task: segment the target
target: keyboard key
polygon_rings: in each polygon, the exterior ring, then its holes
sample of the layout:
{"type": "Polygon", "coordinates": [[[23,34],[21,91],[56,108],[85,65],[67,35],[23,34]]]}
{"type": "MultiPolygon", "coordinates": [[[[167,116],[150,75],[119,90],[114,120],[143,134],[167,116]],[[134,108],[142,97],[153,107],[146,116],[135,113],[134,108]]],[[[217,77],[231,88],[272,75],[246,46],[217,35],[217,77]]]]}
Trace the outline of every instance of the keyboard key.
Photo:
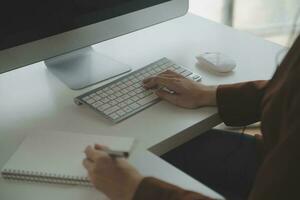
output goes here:
{"type": "Polygon", "coordinates": [[[128,93],[129,97],[130,95],[131,97],[136,95],[136,92],[134,91],[132,91],[128,93]]]}
{"type": "Polygon", "coordinates": [[[130,108],[132,108],[134,110],[140,107],[141,106],[137,103],[134,103],[130,105],[129,104],[130,108]]]}
{"type": "Polygon", "coordinates": [[[157,64],[160,65],[164,65],[166,63],[165,59],[161,59],[160,62],[159,60],[157,64]]]}
{"type": "Polygon", "coordinates": [[[87,96],[81,99],[84,101],[87,102],[90,98],[91,97],[87,96]]]}
{"type": "Polygon", "coordinates": [[[121,97],[120,97],[115,100],[119,102],[119,103],[124,101],[125,100],[121,97]]]}
{"type": "Polygon", "coordinates": [[[98,101],[102,98],[101,97],[97,95],[98,96],[93,97],[94,100],[98,101]]]}
{"type": "Polygon", "coordinates": [[[186,71],[186,70],[182,68],[179,68],[175,71],[180,74],[186,71]]]}
{"type": "Polygon", "coordinates": [[[143,92],[144,96],[148,96],[154,93],[153,92],[152,90],[151,90],[146,90],[143,92]]]}
{"type": "Polygon", "coordinates": [[[103,102],[99,101],[94,103],[91,105],[95,108],[99,107],[99,106],[103,105],[103,102]]]}
{"type": "Polygon", "coordinates": [[[165,62],[163,65],[163,66],[168,67],[172,65],[172,63],[165,62]]]}
{"type": "Polygon", "coordinates": [[[127,105],[132,104],[134,101],[130,99],[127,99],[125,102],[127,105]]]}
{"type": "Polygon", "coordinates": [[[168,67],[169,69],[170,65],[163,64],[165,65],[161,65],[160,68],[164,70],[167,70],[168,67]]]}
{"type": "Polygon", "coordinates": [[[138,104],[143,105],[147,104],[153,101],[154,100],[158,99],[158,97],[154,94],[149,96],[148,96],[142,99],[137,102],[138,104]]]}
{"type": "Polygon", "coordinates": [[[113,106],[118,104],[119,102],[115,100],[113,100],[108,103],[113,106]]]}
{"type": "Polygon", "coordinates": [[[135,76],[138,77],[141,75],[141,71],[137,72],[136,72],[135,76]]]}
{"type": "Polygon", "coordinates": [[[135,77],[131,80],[134,84],[135,83],[139,82],[139,79],[136,77],[135,77]]]}
{"type": "Polygon", "coordinates": [[[119,87],[121,90],[127,87],[127,84],[126,86],[123,82],[119,87]]]}
{"type": "Polygon", "coordinates": [[[110,95],[114,93],[114,91],[112,90],[108,90],[106,93],[110,95]]]}
{"type": "Polygon", "coordinates": [[[113,100],[117,98],[115,95],[111,95],[107,97],[111,100],[113,100]]]}
{"type": "Polygon", "coordinates": [[[129,91],[131,91],[135,89],[133,86],[130,86],[126,89],[129,91]]]}
{"type": "Polygon", "coordinates": [[[127,104],[123,102],[119,103],[118,106],[122,108],[127,106],[127,104]]]}
{"type": "Polygon", "coordinates": [[[145,97],[144,93],[141,93],[136,96],[140,99],[141,99],[145,97]]]}
{"type": "Polygon", "coordinates": [[[138,76],[138,80],[141,82],[146,78],[142,75],[139,77],[138,76]]]}
{"type": "Polygon", "coordinates": [[[133,85],[134,88],[138,88],[142,86],[142,84],[140,82],[133,85]]]}
{"type": "Polygon", "coordinates": [[[170,67],[166,70],[174,71],[175,73],[176,69],[176,68],[173,67],[173,66],[170,67]]]}
{"type": "Polygon", "coordinates": [[[188,71],[186,71],[181,74],[181,75],[185,77],[186,77],[192,74],[192,72],[188,71]]]}
{"type": "Polygon", "coordinates": [[[152,76],[151,77],[156,75],[157,73],[154,71],[152,71],[148,73],[152,76]]]}
{"type": "Polygon", "coordinates": [[[110,89],[112,89],[116,87],[118,85],[116,83],[112,83],[114,84],[110,85],[110,89]]]}
{"type": "Polygon", "coordinates": [[[125,112],[129,113],[134,110],[128,106],[129,107],[124,107],[123,109],[125,112]]]}
{"type": "Polygon", "coordinates": [[[103,111],[102,112],[111,107],[109,104],[105,104],[97,108],[99,111],[103,111]]]}
{"type": "Polygon", "coordinates": [[[119,117],[119,115],[115,113],[113,113],[109,115],[110,118],[114,120],[118,119],[119,117]]]}
{"type": "Polygon", "coordinates": [[[110,115],[111,113],[115,112],[120,109],[118,106],[114,106],[110,108],[104,111],[104,112],[106,115],[110,115]]]}
{"type": "Polygon", "coordinates": [[[172,66],[176,69],[182,68],[178,65],[174,64],[172,66]]]}
{"type": "Polygon", "coordinates": [[[121,90],[121,93],[126,94],[130,92],[126,89],[122,89],[124,90],[121,90]]]}
{"type": "Polygon", "coordinates": [[[123,83],[120,81],[121,82],[117,82],[116,85],[119,86],[123,83]]]}
{"type": "Polygon", "coordinates": [[[133,82],[129,80],[130,81],[125,82],[126,85],[129,86],[133,85],[133,82]]]}
{"type": "Polygon", "coordinates": [[[106,87],[102,90],[105,92],[109,90],[109,87],[106,87]]]}
{"type": "Polygon", "coordinates": [[[141,98],[136,97],[138,96],[134,96],[130,99],[135,102],[139,100],[141,98]]]}
{"type": "Polygon", "coordinates": [[[96,101],[95,100],[91,98],[92,99],[90,99],[86,101],[88,104],[92,104],[96,101]]]}
{"type": "Polygon", "coordinates": [[[104,91],[100,90],[95,93],[100,96],[104,91]]]}
{"type": "Polygon", "coordinates": [[[117,97],[119,97],[123,95],[121,92],[116,92],[115,95],[117,97]]]}
{"type": "Polygon", "coordinates": [[[131,97],[127,94],[124,95],[120,98],[123,98],[125,100],[131,97]]]}
{"type": "Polygon", "coordinates": [[[108,96],[108,94],[104,92],[103,91],[100,95],[100,97],[104,98],[108,96]]]}
{"type": "Polygon", "coordinates": [[[157,73],[156,74],[162,71],[161,70],[160,68],[156,68],[153,70],[157,73]]]}
{"type": "Polygon", "coordinates": [[[119,116],[123,116],[127,113],[122,110],[119,110],[118,112],[117,110],[117,113],[119,116]]]}
{"type": "Polygon", "coordinates": [[[117,86],[112,89],[114,92],[119,92],[117,91],[122,90],[117,86]]]}
{"type": "Polygon", "coordinates": [[[147,73],[144,74],[145,79],[146,78],[151,77],[151,74],[147,72],[147,73]]]}
{"type": "Polygon", "coordinates": [[[107,98],[103,98],[101,101],[104,103],[106,103],[110,101],[111,100],[107,98]]]}
{"type": "Polygon", "coordinates": [[[145,89],[141,87],[139,88],[138,88],[134,91],[138,94],[142,92],[146,90],[145,89]]]}

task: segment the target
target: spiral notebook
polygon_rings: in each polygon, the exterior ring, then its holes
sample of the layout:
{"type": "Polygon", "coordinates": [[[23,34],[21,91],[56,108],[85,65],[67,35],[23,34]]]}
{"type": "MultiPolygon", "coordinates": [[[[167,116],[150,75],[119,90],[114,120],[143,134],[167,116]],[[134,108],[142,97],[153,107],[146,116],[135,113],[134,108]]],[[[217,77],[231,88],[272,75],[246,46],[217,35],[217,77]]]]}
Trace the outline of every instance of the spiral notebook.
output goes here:
{"type": "Polygon", "coordinates": [[[84,150],[88,145],[92,145],[96,143],[104,145],[108,147],[112,150],[130,153],[134,143],[134,139],[125,137],[117,137],[94,135],[71,133],[55,132],[47,132],[49,133],[32,134],[28,135],[23,141],[15,153],[11,157],[4,166],[1,171],[2,177],[5,179],[19,180],[23,181],[55,183],[63,184],[82,185],[90,185],[86,171],[82,165],[82,161],[85,157],[84,150]]]}

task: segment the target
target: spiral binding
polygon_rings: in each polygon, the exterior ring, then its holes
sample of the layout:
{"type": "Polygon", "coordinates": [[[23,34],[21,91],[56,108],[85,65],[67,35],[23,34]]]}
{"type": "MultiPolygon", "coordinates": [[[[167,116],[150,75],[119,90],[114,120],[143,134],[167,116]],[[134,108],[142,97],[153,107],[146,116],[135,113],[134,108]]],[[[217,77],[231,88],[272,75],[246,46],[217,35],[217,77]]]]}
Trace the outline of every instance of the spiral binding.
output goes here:
{"type": "Polygon", "coordinates": [[[56,174],[52,174],[44,172],[33,172],[22,170],[4,169],[1,173],[3,178],[9,180],[16,180],[33,182],[54,183],[59,184],[76,185],[91,186],[91,184],[88,178],[76,176],[69,176],[56,174]]]}

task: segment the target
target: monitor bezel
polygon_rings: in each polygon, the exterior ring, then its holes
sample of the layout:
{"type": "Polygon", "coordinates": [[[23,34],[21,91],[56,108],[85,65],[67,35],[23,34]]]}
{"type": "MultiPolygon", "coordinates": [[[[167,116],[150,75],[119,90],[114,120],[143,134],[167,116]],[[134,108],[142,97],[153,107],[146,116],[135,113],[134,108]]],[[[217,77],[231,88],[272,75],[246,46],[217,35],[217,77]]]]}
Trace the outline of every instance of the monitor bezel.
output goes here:
{"type": "Polygon", "coordinates": [[[0,74],[6,72],[25,66],[61,55],[86,47],[126,34],[163,22],[186,14],[188,10],[189,4],[189,0],[172,0],[167,2],[117,17],[94,24],[86,26],[59,34],[35,41],[0,51],[0,74]],[[132,26],[125,26],[129,24],[132,26]]]}

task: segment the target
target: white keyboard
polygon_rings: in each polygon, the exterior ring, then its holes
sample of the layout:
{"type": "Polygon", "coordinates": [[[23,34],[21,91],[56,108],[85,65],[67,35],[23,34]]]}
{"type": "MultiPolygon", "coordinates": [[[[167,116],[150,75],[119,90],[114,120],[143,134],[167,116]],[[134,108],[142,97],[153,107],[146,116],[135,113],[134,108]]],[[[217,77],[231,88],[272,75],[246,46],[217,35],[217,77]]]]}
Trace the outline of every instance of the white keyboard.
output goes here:
{"type": "Polygon", "coordinates": [[[146,78],[157,75],[167,70],[171,70],[177,72],[185,77],[198,82],[201,81],[201,76],[197,75],[165,58],[153,63],[127,75],[120,78],[108,84],[91,91],[79,96],[74,99],[75,103],[79,105],[85,104],[108,119],[116,123],[117,123],[131,116],[156,103],[160,100],[155,94],[153,90],[145,90],[143,87],[142,81],[146,78]]]}

